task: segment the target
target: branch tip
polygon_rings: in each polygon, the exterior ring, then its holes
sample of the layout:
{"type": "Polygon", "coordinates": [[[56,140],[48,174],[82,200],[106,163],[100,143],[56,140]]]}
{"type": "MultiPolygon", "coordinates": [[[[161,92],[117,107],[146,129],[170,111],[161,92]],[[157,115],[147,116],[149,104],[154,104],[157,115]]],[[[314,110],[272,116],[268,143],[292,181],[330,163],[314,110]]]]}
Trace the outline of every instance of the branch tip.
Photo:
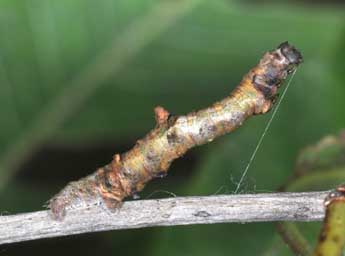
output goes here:
{"type": "Polygon", "coordinates": [[[341,184],[343,185],[339,185],[334,191],[330,192],[326,198],[325,199],[324,203],[325,207],[329,206],[330,204],[334,202],[341,201],[345,203],[345,184],[341,184]]]}

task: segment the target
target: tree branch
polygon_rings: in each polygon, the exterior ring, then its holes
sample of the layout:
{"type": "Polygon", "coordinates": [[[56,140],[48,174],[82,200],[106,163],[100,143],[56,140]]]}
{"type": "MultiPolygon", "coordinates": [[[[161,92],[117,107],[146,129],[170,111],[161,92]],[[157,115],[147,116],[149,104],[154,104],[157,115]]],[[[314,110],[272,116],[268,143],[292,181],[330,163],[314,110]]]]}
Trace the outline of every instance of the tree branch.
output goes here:
{"type": "Polygon", "coordinates": [[[225,195],[198,197],[181,197],[165,199],[156,199],[125,202],[122,207],[112,213],[98,201],[94,201],[92,207],[81,207],[69,210],[63,221],[52,220],[50,211],[43,211],[5,216],[0,216],[0,244],[4,244],[37,239],[112,230],[140,228],[156,226],[170,226],[183,225],[240,222],[297,221],[321,221],[324,216],[324,200],[329,191],[321,192],[281,193],[234,195],[225,195]]]}

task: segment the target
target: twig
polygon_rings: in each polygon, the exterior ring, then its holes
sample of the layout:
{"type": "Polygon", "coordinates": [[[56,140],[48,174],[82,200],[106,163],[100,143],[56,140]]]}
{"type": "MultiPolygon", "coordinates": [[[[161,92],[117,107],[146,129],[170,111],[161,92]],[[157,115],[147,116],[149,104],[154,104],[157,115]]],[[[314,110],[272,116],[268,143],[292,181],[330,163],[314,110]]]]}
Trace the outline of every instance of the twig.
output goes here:
{"type": "Polygon", "coordinates": [[[306,239],[302,234],[295,223],[285,222],[278,222],[277,224],[277,228],[279,233],[283,239],[284,241],[294,253],[294,255],[305,256],[310,256],[312,251],[311,247],[306,239]]]}
{"type": "MultiPolygon", "coordinates": [[[[329,135],[320,140],[317,144],[308,147],[302,151],[298,157],[297,162],[294,179],[285,185],[282,189],[288,192],[317,190],[317,189],[333,187],[345,181],[344,155],[345,143],[343,135],[337,136],[329,135]]],[[[280,235],[284,241],[296,255],[305,256],[312,255],[312,248],[309,241],[300,229],[295,223],[282,222],[277,224],[277,228],[280,235]]]]}
{"type": "Polygon", "coordinates": [[[111,213],[107,208],[95,201],[92,207],[82,207],[69,210],[63,221],[56,221],[52,219],[49,211],[45,211],[5,216],[0,216],[0,244],[4,244],[37,239],[111,230],[140,228],[156,226],[168,226],[233,222],[238,222],[242,223],[249,222],[288,221],[321,221],[324,216],[324,200],[329,191],[321,192],[283,193],[234,195],[229,195],[198,197],[181,197],[165,199],[132,201],[124,203],[122,207],[111,213]]]}

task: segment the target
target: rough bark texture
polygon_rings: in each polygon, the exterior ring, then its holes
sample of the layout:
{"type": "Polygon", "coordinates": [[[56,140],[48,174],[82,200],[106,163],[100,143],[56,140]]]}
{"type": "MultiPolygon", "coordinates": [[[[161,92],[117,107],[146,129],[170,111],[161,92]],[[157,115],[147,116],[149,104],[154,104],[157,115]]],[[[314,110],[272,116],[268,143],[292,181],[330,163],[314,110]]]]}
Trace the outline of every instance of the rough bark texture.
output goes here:
{"type": "Polygon", "coordinates": [[[93,174],[79,181],[71,183],[52,199],[49,206],[53,213],[53,218],[62,220],[67,210],[76,207],[81,204],[86,204],[94,198],[101,197],[108,209],[117,209],[124,198],[141,191],[147,182],[156,177],[165,176],[169,167],[173,160],[180,157],[191,148],[211,141],[217,137],[230,132],[239,127],[247,118],[256,114],[263,114],[270,110],[276,98],[278,87],[302,60],[301,54],[292,46],[285,42],[276,49],[265,54],[260,61],[258,65],[247,73],[241,82],[229,96],[205,109],[190,113],[185,116],[171,116],[167,110],[159,106],[155,108],[157,126],[142,139],[137,141],[136,145],[130,150],[122,154],[116,154],[111,163],[99,169],[93,174]]]}
{"type": "Polygon", "coordinates": [[[55,221],[50,217],[51,211],[44,211],[14,215],[0,217],[0,244],[12,243],[22,241],[84,233],[103,231],[107,230],[128,229],[156,226],[167,226],[232,222],[243,223],[247,222],[272,221],[321,221],[324,216],[324,198],[328,195],[329,191],[323,192],[286,193],[231,195],[200,197],[186,197],[152,200],[141,200],[126,202],[114,212],[111,212],[96,200],[88,206],[79,207],[68,211],[63,221],[55,221]]]}

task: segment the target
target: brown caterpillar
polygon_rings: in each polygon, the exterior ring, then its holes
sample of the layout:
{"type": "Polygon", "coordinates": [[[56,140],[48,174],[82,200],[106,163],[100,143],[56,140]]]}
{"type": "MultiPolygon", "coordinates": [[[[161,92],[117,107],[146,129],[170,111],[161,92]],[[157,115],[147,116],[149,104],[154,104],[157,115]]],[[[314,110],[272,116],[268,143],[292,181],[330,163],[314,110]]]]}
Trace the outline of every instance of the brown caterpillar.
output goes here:
{"type": "Polygon", "coordinates": [[[173,160],[182,156],[191,148],[211,141],[217,137],[230,132],[240,126],[248,117],[258,114],[263,114],[270,110],[277,96],[277,89],[286,78],[302,61],[302,54],[287,42],[284,42],[276,49],[264,54],[258,65],[251,70],[229,96],[207,108],[181,116],[170,115],[168,111],[159,106],[155,108],[156,127],[152,130],[142,139],[137,141],[136,145],[130,150],[124,153],[115,155],[111,163],[99,169],[94,173],[78,181],[70,183],[61,191],[49,201],[49,206],[55,219],[61,220],[68,209],[76,207],[81,204],[86,204],[96,199],[101,199],[109,209],[117,209],[125,197],[133,195],[142,190],[147,182],[156,177],[166,176],[167,171],[173,160]]]}

